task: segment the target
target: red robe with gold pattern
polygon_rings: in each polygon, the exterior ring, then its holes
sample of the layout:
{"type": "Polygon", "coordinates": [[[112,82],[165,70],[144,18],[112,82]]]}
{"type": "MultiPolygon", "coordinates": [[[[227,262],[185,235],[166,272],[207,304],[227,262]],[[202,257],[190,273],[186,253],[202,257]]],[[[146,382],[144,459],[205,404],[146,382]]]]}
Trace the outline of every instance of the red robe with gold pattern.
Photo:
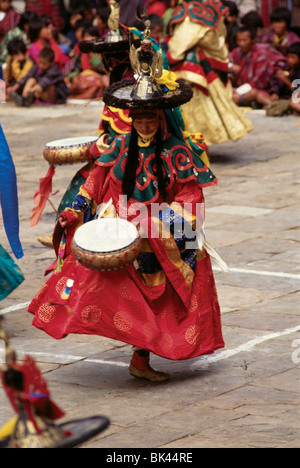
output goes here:
{"type": "MultiPolygon", "coordinates": [[[[137,218],[137,206],[142,207],[138,217],[140,226],[145,233],[150,226],[148,238],[144,238],[142,251],[137,260],[138,267],[131,265],[121,270],[113,271],[91,271],[79,264],[71,252],[67,254],[60,271],[56,270],[31,303],[28,311],[35,315],[33,324],[55,338],[60,339],[71,333],[99,335],[128,343],[169,359],[184,360],[211,353],[224,346],[221,328],[220,312],[210,258],[205,249],[187,248],[187,242],[196,239],[196,224],[204,214],[204,202],[202,187],[216,184],[216,179],[208,167],[183,142],[168,134],[163,143],[161,155],[165,169],[167,200],[159,212],[153,213],[153,203],[164,203],[159,194],[155,170],[155,147],[139,148],[140,163],[137,171],[136,188],[125,209],[128,220],[135,223],[137,218]],[[191,229],[189,234],[176,235],[176,223],[187,222],[191,229]],[[69,278],[75,282],[72,289],[65,295],[69,278]],[[170,237],[163,234],[170,231],[170,237]]],[[[123,135],[116,138],[111,146],[97,161],[95,169],[87,180],[72,209],[66,212],[70,231],[76,227],[82,206],[89,206],[93,213],[93,206],[108,202],[112,198],[118,215],[124,217],[119,197],[122,193],[122,181],[128,150],[130,135],[123,135]]]]}

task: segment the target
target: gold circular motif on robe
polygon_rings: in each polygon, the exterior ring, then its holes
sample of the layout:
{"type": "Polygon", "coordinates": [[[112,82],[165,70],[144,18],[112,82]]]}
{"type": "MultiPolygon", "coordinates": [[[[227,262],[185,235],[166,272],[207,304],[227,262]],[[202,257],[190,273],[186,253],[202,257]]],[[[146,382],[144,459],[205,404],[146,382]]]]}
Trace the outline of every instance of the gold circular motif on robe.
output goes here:
{"type": "Polygon", "coordinates": [[[56,287],[56,292],[61,296],[65,290],[67,285],[68,278],[67,277],[63,277],[57,282],[56,287]]]}
{"type": "Polygon", "coordinates": [[[172,348],[173,346],[173,339],[169,334],[165,333],[164,333],[161,338],[160,342],[159,342],[162,348],[166,350],[168,350],[172,348]]]}
{"type": "Polygon", "coordinates": [[[189,327],[186,332],[185,334],[185,338],[188,343],[192,345],[195,345],[197,342],[198,338],[200,334],[200,328],[198,325],[194,325],[190,327],[189,327]]]}
{"type": "Polygon", "coordinates": [[[189,312],[191,313],[195,312],[198,307],[198,303],[197,298],[195,294],[192,294],[190,299],[189,308],[189,312]]]}
{"type": "Polygon", "coordinates": [[[132,325],[132,320],[129,314],[125,312],[121,311],[116,313],[113,319],[115,327],[120,330],[123,331],[129,331],[132,329],[133,323],[132,325]]]}
{"type": "Polygon", "coordinates": [[[129,300],[129,301],[133,299],[132,294],[129,292],[126,284],[122,283],[119,288],[120,294],[122,298],[129,300]]]}
{"type": "Polygon", "coordinates": [[[141,316],[143,314],[144,310],[144,304],[138,301],[133,301],[132,304],[133,304],[133,308],[134,308],[137,314],[135,314],[141,316]]]}
{"type": "Polygon", "coordinates": [[[175,197],[175,201],[179,201],[185,203],[192,203],[194,199],[194,194],[191,192],[187,191],[183,194],[181,194],[177,197],[175,197]]]}
{"type": "Polygon", "coordinates": [[[85,292],[92,293],[99,292],[103,290],[105,286],[104,282],[98,279],[92,282],[90,281],[86,281],[86,280],[80,283],[79,284],[79,288],[81,293],[87,293],[85,292]]]}
{"type": "Polygon", "coordinates": [[[85,183],[85,188],[91,191],[92,193],[95,189],[95,184],[94,180],[90,177],[89,176],[85,183]]]}
{"type": "Polygon", "coordinates": [[[55,310],[56,310],[54,306],[50,306],[49,304],[44,304],[40,306],[40,307],[37,314],[40,320],[46,323],[50,323],[53,319],[54,318],[55,310]]]}
{"type": "Polygon", "coordinates": [[[38,293],[35,299],[38,300],[39,300],[45,295],[47,290],[48,290],[49,287],[48,284],[44,284],[40,291],[38,293]]]}
{"type": "Polygon", "coordinates": [[[148,340],[152,341],[155,336],[157,331],[155,326],[150,322],[149,322],[143,325],[143,333],[146,337],[148,340]]]}
{"type": "Polygon", "coordinates": [[[81,315],[82,321],[88,324],[94,324],[99,322],[100,318],[102,313],[100,308],[96,306],[88,306],[82,311],[81,315]]]}

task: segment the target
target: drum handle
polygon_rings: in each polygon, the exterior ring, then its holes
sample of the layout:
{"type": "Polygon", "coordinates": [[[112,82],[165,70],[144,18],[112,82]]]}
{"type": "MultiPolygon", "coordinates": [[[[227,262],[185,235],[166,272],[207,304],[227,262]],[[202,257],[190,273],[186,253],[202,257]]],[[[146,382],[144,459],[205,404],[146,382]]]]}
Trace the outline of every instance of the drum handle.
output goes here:
{"type": "Polygon", "coordinates": [[[102,218],[105,212],[109,209],[113,202],[113,201],[112,197],[107,204],[103,207],[98,216],[98,219],[102,218]]]}

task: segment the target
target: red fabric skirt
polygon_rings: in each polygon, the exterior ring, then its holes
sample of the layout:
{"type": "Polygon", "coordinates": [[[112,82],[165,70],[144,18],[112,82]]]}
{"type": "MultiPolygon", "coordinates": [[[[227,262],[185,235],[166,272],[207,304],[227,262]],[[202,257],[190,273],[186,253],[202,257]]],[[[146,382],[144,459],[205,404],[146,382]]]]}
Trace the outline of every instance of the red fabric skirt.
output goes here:
{"type": "Polygon", "coordinates": [[[56,339],[61,339],[70,334],[83,334],[98,335],[121,341],[152,352],[162,357],[174,360],[184,360],[211,353],[224,346],[221,328],[220,312],[210,258],[207,254],[197,263],[188,306],[182,300],[168,278],[156,286],[147,286],[133,266],[122,270],[107,272],[97,272],[87,269],[79,264],[71,253],[65,261],[60,272],[55,272],[45,284],[31,303],[28,310],[35,315],[32,324],[56,339]],[[64,299],[68,279],[75,280],[68,299],[64,299]]]}

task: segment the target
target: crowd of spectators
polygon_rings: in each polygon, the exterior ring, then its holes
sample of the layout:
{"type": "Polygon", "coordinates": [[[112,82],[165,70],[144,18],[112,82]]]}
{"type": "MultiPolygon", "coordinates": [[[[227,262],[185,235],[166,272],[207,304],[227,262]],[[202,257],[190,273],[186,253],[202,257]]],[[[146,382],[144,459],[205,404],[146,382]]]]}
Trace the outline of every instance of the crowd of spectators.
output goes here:
{"type": "MultiPolygon", "coordinates": [[[[107,0],[84,1],[76,0],[30,0],[24,1],[0,0],[0,75],[2,72],[6,86],[6,99],[11,100],[22,106],[30,106],[33,102],[54,104],[65,103],[69,97],[87,99],[99,98],[110,82],[100,54],[82,54],[79,49],[79,41],[105,37],[108,32],[108,21],[110,10],[107,0]]],[[[228,8],[225,20],[227,31],[226,41],[229,55],[229,71],[234,91],[233,100],[238,106],[249,106],[268,109],[270,114],[276,115],[289,111],[300,112],[300,99],[297,99],[297,88],[300,84],[300,30],[292,25],[292,12],[283,6],[273,10],[269,19],[270,27],[266,28],[254,1],[222,1],[228,8]]],[[[176,0],[120,0],[121,23],[128,27],[135,26],[136,13],[148,15],[151,20],[152,37],[164,48],[167,46],[163,39],[169,34],[168,25],[176,0]]]]}

